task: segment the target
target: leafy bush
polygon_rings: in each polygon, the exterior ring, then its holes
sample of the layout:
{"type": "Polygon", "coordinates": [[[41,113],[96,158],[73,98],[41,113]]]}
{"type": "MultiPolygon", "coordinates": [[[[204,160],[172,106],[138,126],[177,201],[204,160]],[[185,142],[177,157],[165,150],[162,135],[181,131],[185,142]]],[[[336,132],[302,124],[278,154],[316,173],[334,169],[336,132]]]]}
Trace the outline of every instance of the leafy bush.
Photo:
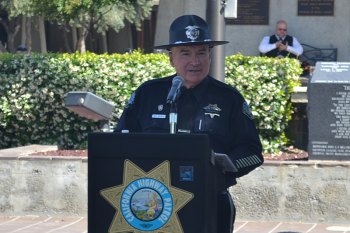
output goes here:
{"type": "MultiPolygon", "coordinates": [[[[170,66],[166,54],[142,54],[139,50],[129,54],[97,55],[92,53],[78,54],[4,54],[0,54],[0,148],[14,147],[29,144],[57,144],[62,148],[72,149],[85,147],[88,132],[99,130],[99,123],[87,120],[71,112],[64,107],[64,98],[69,91],[89,91],[107,100],[112,102],[116,105],[114,122],[117,122],[125,104],[131,94],[140,84],[149,79],[162,77],[174,73],[174,69],[170,66]]],[[[272,151],[279,150],[286,142],[284,131],[291,116],[290,96],[293,86],[297,85],[297,78],[301,71],[299,63],[292,59],[276,59],[256,57],[249,57],[241,55],[235,55],[226,58],[226,82],[237,87],[250,103],[251,107],[259,128],[265,151],[272,151]]]]}
{"type": "Polygon", "coordinates": [[[250,105],[253,114],[256,120],[263,146],[265,152],[274,152],[280,150],[282,146],[289,143],[285,135],[285,131],[292,114],[292,108],[290,98],[294,87],[300,84],[298,78],[302,71],[298,60],[286,58],[281,59],[277,58],[257,57],[244,56],[239,54],[226,58],[226,77],[225,82],[234,86],[240,91],[250,105]]]}
{"type": "Polygon", "coordinates": [[[70,149],[85,147],[88,132],[99,130],[99,123],[87,120],[71,112],[64,107],[64,97],[70,91],[89,91],[109,101],[113,102],[116,106],[116,116],[120,115],[124,105],[133,90],[144,81],[153,77],[160,77],[173,71],[169,65],[165,55],[157,54],[142,55],[139,51],[132,54],[98,55],[90,53],[82,54],[43,54],[19,55],[1,54],[0,61],[0,148],[13,147],[29,144],[57,144],[62,148],[70,149]]]}

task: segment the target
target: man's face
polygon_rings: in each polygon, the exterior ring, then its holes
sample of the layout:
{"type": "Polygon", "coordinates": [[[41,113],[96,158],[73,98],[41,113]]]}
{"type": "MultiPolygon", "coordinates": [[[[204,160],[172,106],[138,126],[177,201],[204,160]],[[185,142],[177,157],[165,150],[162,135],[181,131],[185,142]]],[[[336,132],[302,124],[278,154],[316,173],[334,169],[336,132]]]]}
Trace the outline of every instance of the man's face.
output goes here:
{"type": "Polygon", "coordinates": [[[287,24],[284,23],[280,23],[276,25],[276,33],[278,36],[284,38],[282,37],[286,36],[287,32],[287,24]]]}
{"type": "Polygon", "coordinates": [[[171,65],[175,68],[177,75],[183,77],[185,82],[184,85],[187,88],[191,88],[197,85],[208,75],[210,66],[210,49],[208,45],[192,45],[190,46],[176,46],[171,48],[169,56],[171,65]]]}

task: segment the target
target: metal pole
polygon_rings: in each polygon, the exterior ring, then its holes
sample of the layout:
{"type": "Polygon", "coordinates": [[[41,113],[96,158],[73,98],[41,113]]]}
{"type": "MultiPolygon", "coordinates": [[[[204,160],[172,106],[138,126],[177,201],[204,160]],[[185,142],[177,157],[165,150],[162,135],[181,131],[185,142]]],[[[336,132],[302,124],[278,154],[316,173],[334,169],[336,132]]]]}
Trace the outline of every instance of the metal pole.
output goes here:
{"type": "MultiPolygon", "coordinates": [[[[224,8],[224,2],[226,1],[220,0],[207,0],[207,20],[212,37],[213,40],[217,40],[224,41],[225,39],[225,31],[224,8]]],[[[211,65],[209,75],[223,82],[225,78],[225,45],[220,45],[222,46],[217,46],[213,48],[211,58],[211,65]]]]}
{"type": "Polygon", "coordinates": [[[170,134],[175,134],[176,132],[177,116],[177,106],[175,102],[172,102],[171,105],[169,116],[170,130],[170,134]]]}

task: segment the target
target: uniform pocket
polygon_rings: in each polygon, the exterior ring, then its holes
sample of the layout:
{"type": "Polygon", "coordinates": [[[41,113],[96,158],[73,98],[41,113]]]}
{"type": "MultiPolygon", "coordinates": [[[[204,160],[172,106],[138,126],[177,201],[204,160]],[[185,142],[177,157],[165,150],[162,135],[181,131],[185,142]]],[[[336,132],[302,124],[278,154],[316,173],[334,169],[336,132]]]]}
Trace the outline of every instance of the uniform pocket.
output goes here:
{"type": "Polygon", "coordinates": [[[214,135],[223,136],[227,135],[228,129],[229,126],[227,121],[224,120],[222,116],[213,116],[202,114],[202,115],[198,117],[195,121],[195,125],[194,130],[195,133],[205,133],[214,135]]]}
{"type": "Polygon", "coordinates": [[[142,124],[143,124],[143,131],[146,132],[169,132],[170,128],[169,123],[169,119],[167,115],[161,114],[152,114],[150,118],[146,119],[142,124]]]}

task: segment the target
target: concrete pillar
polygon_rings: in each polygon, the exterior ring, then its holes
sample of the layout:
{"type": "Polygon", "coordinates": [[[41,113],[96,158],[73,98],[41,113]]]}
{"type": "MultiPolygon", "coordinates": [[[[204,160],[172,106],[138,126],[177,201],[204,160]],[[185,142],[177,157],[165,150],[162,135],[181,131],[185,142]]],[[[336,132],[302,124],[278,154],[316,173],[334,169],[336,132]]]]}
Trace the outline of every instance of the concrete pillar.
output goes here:
{"type": "MultiPolygon", "coordinates": [[[[224,6],[221,0],[207,0],[207,20],[212,37],[213,40],[218,40],[222,41],[225,40],[225,29],[224,10],[224,6]]],[[[217,46],[213,48],[212,54],[212,58],[210,72],[209,74],[220,81],[224,81],[225,77],[225,45],[220,45],[222,46],[217,46]]]]}

